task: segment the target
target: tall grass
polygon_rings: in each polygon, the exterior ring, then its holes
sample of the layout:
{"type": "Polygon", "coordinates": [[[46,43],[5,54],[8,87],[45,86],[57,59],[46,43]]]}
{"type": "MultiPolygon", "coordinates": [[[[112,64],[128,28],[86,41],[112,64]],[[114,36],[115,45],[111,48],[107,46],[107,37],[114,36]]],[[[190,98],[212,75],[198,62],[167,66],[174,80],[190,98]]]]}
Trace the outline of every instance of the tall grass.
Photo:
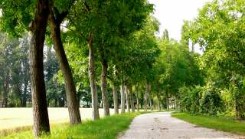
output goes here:
{"type": "MultiPolygon", "coordinates": [[[[53,126],[51,131],[51,135],[45,135],[40,138],[45,139],[115,139],[118,135],[121,132],[127,129],[129,126],[131,122],[134,117],[140,114],[141,113],[129,113],[120,115],[115,115],[108,117],[106,117],[99,120],[93,121],[86,121],[83,123],[78,125],[72,126],[68,124],[62,124],[53,126]]],[[[12,133],[7,136],[1,135],[0,136],[1,139],[28,139],[33,138],[33,135],[31,130],[27,130],[29,131],[24,131],[16,133],[12,133]]]]}
{"type": "Polygon", "coordinates": [[[173,113],[172,116],[185,121],[201,126],[209,128],[216,129],[222,131],[229,132],[242,135],[245,135],[245,121],[240,121],[233,119],[229,117],[219,117],[211,116],[193,115],[185,113],[173,113]]]}

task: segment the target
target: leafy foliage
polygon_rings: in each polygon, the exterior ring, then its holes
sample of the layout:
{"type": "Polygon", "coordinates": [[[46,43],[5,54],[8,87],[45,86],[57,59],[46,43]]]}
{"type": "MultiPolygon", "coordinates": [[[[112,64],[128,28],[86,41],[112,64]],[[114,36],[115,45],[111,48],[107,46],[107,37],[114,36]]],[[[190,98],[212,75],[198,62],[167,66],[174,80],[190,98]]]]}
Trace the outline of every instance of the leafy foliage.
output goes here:
{"type": "MultiPolygon", "coordinates": [[[[240,119],[244,117],[244,101],[240,99],[244,97],[243,82],[244,78],[244,55],[244,32],[245,28],[244,23],[245,19],[244,14],[244,6],[245,4],[243,0],[227,0],[223,1],[219,0],[214,1],[206,4],[200,11],[198,17],[194,21],[186,22],[182,29],[186,32],[181,33],[184,41],[187,42],[190,40],[195,43],[199,44],[205,51],[203,55],[200,60],[200,67],[205,71],[206,77],[206,84],[212,82],[212,86],[220,89],[221,90],[226,90],[228,89],[232,96],[240,96],[238,97],[232,97],[234,105],[229,105],[230,107],[234,107],[236,112],[236,117],[240,119]]],[[[220,94],[217,90],[213,90],[213,93],[207,95],[207,97],[215,97],[215,94],[220,94]]],[[[217,96],[217,102],[219,99],[217,96]]],[[[219,111],[217,108],[216,112],[219,111]]]]}

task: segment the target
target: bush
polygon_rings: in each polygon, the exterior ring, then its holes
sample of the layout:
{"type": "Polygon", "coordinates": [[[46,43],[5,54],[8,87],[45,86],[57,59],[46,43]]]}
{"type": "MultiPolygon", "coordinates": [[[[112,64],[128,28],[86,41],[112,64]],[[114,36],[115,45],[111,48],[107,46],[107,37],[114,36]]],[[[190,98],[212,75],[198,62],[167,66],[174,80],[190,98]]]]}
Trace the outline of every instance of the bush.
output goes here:
{"type": "Polygon", "coordinates": [[[187,112],[193,114],[199,114],[199,113],[211,115],[216,115],[224,111],[224,104],[218,90],[214,88],[196,86],[192,88],[182,87],[179,91],[180,95],[181,93],[180,110],[183,112],[187,112]]]}
{"type": "Polygon", "coordinates": [[[224,104],[222,100],[218,90],[213,88],[205,90],[204,89],[203,96],[200,101],[200,112],[205,114],[212,115],[218,115],[216,114],[220,113],[224,111],[224,104]]]}
{"type": "Polygon", "coordinates": [[[182,95],[181,104],[180,103],[181,107],[180,106],[181,110],[181,111],[193,113],[194,114],[199,113],[199,106],[200,106],[199,102],[200,98],[200,94],[202,89],[200,86],[197,86],[193,88],[182,87],[179,91],[182,95]]]}

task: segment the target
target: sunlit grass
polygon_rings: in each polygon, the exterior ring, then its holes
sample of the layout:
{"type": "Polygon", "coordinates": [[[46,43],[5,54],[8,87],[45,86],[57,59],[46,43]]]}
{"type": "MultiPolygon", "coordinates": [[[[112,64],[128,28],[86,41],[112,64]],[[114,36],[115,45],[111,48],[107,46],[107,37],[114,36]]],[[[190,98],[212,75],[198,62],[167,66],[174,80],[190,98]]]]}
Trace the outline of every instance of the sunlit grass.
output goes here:
{"type": "Polygon", "coordinates": [[[238,121],[228,117],[217,117],[211,116],[193,115],[185,113],[173,113],[172,116],[183,120],[200,126],[210,128],[219,130],[227,132],[235,133],[236,134],[245,135],[245,121],[238,121]]]}
{"type": "MultiPolygon", "coordinates": [[[[51,129],[51,135],[46,135],[41,138],[46,139],[72,139],[76,138],[83,139],[115,139],[118,135],[121,132],[127,129],[129,126],[131,122],[134,117],[140,114],[141,113],[126,113],[128,114],[116,115],[115,115],[108,117],[103,118],[99,120],[93,121],[88,121],[84,122],[81,124],[73,126],[71,126],[68,124],[64,124],[54,125],[51,129]]],[[[16,133],[11,133],[10,135],[6,136],[0,135],[0,139],[28,139],[33,138],[33,135],[32,130],[29,129],[29,130],[16,133]]]]}

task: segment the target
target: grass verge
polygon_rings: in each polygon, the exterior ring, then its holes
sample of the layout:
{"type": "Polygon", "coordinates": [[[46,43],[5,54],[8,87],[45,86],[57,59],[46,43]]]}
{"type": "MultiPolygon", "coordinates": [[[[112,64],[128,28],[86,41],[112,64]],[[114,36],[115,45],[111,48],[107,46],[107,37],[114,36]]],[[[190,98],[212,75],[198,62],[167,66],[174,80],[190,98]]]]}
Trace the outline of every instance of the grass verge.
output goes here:
{"type": "MultiPolygon", "coordinates": [[[[141,113],[125,113],[127,114],[115,115],[103,118],[99,120],[93,121],[86,121],[81,124],[73,126],[71,126],[68,124],[64,124],[56,125],[51,128],[51,135],[45,135],[40,138],[45,139],[58,139],[56,138],[63,139],[115,139],[118,135],[121,131],[122,132],[128,128],[133,118],[140,114],[141,113]]],[[[31,130],[27,130],[29,131],[23,131],[16,133],[12,133],[7,136],[1,135],[0,136],[1,139],[13,139],[11,138],[20,139],[28,139],[33,138],[33,135],[31,130]]]]}
{"type": "Polygon", "coordinates": [[[245,135],[245,121],[238,121],[231,118],[225,117],[217,117],[211,116],[193,115],[185,113],[172,113],[172,116],[177,118],[194,124],[200,126],[214,129],[222,131],[229,132],[242,135],[245,135]]]}

